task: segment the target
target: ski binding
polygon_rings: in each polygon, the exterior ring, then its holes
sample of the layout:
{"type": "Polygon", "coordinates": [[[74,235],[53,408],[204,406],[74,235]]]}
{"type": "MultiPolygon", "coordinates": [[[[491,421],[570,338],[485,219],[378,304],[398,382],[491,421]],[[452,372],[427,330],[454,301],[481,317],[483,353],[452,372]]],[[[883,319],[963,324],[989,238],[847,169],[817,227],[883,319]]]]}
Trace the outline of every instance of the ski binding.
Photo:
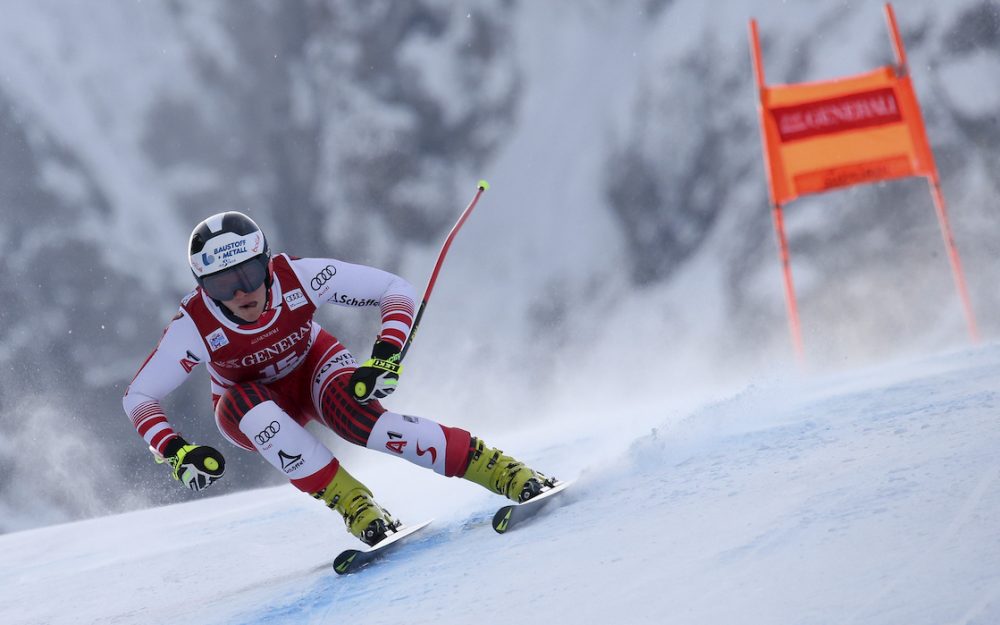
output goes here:
{"type": "Polygon", "coordinates": [[[343,551],[334,560],[333,567],[336,573],[343,575],[354,572],[366,565],[385,556],[411,536],[431,523],[431,519],[415,525],[403,526],[373,546],[362,548],[354,548],[343,551]]]}
{"type": "Polygon", "coordinates": [[[506,505],[500,508],[495,514],[492,521],[493,529],[498,533],[503,534],[516,524],[537,514],[557,495],[564,491],[572,483],[567,481],[555,481],[554,485],[543,488],[542,492],[534,497],[522,503],[506,505]]]}

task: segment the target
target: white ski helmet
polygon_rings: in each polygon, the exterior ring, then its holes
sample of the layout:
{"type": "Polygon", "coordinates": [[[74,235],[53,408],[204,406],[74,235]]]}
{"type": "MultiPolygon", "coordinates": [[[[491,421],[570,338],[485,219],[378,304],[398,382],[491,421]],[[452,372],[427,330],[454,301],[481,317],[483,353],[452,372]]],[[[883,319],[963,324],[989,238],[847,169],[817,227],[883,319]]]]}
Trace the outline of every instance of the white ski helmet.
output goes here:
{"type": "Polygon", "coordinates": [[[269,269],[270,251],[264,234],[253,220],[240,212],[230,211],[211,216],[198,224],[192,232],[189,243],[189,264],[198,283],[209,296],[222,302],[233,299],[237,291],[252,292],[265,283],[270,284],[270,273],[269,269]]]}

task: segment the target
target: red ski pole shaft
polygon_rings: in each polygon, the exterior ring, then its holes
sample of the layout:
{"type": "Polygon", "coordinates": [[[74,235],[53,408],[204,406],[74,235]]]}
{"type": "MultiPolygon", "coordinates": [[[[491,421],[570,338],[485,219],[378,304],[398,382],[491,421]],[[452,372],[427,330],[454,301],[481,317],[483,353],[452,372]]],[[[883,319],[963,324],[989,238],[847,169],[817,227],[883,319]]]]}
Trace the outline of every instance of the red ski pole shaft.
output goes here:
{"type": "Polygon", "coordinates": [[[489,184],[484,180],[479,180],[476,193],[451,230],[440,250],[432,273],[424,293],[409,336],[407,341],[400,353],[399,362],[404,358],[411,345],[420,323],[425,309],[434,287],[442,264],[453,240],[475,207],[484,191],[489,190],[489,184]]]}

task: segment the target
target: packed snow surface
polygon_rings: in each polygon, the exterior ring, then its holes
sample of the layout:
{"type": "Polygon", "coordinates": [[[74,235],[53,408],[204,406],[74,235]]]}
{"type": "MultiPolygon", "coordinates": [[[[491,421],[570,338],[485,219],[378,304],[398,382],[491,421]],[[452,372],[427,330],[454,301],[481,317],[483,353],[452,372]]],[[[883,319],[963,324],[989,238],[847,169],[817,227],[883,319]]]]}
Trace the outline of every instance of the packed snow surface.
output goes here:
{"type": "Polygon", "coordinates": [[[330,567],[334,555],[354,542],[333,513],[287,485],[0,536],[0,622],[22,624],[137,623],[452,623],[497,622],[520,623],[963,624],[1000,622],[1000,430],[997,419],[1000,346],[988,347],[835,375],[802,375],[762,381],[732,396],[714,399],[693,410],[664,409],[647,414],[595,410],[594,414],[569,414],[538,429],[493,432],[490,441],[561,477],[579,479],[555,508],[502,536],[493,533],[488,521],[501,500],[464,481],[443,478],[372,451],[354,457],[352,468],[372,486],[380,501],[404,520],[436,519],[413,543],[377,564],[350,576],[337,576],[330,567]]]}

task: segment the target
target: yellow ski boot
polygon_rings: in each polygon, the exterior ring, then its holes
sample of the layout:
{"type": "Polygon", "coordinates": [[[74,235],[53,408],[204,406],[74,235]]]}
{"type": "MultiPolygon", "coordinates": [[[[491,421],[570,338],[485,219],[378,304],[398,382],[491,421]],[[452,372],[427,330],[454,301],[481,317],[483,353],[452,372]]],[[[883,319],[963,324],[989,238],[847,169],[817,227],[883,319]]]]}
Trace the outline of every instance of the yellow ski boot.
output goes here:
{"type": "Polygon", "coordinates": [[[482,440],[475,439],[473,456],[465,473],[464,478],[482,486],[493,492],[504,496],[518,503],[526,501],[540,493],[543,487],[552,483],[551,479],[531,469],[521,462],[494,448],[486,447],[482,440]]]}
{"type": "Polygon", "coordinates": [[[313,497],[322,501],[329,507],[342,515],[350,533],[369,546],[374,545],[386,537],[388,533],[396,530],[401,524],[373,500],[371,491],[340,466],[329,484],[323,489],[312,494],[313,497]]]}

